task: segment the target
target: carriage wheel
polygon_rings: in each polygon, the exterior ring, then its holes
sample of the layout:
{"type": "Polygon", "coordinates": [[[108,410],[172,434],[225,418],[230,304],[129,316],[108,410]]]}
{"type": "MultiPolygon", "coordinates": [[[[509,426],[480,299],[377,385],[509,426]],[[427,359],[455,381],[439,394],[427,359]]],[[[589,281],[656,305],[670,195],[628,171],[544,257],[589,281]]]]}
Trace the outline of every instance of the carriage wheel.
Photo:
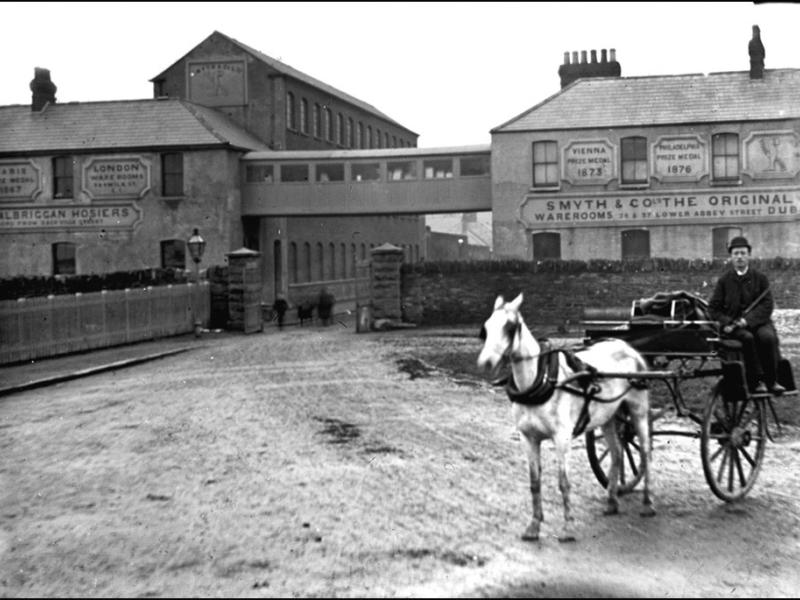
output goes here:
{"type": "Polygon", "coordinates": [[[733,501],[744,497],[753,486],[762,465],[767,437],[764,402],[748,396],[735,399],[724,399],[718,385],[713,392],[711,400],[705,409],[701,434],[701,455],[703,468],[706,480],[715,495],[724,501],[733,501]]]}
{"type": "MultiPolygon", "coordinates": [[[[615,417],[617,421],[617,434],[621,444],[623,458],[620,469],[618,487],[618,494],[625,494],[631,492],[643,477],[643,471],[641,467],[643,460],[643,449],[636,436],[635,430],[628,411],[620,410],[615,417]]],[[[611,466],[611,455],[602,430],[598,429],[586,432],[585,437],[587,453],[590,465],[597,479],[603,487],[607,488],[609,480],[608,476],[611,466]]]]}

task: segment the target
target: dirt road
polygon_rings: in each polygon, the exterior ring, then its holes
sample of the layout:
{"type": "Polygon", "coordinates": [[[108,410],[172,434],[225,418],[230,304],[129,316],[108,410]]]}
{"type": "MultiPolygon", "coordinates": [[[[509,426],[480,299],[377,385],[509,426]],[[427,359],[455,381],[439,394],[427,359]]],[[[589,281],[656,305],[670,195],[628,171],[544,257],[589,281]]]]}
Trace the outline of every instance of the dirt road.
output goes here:
{"type": "Polygon", "coordinates": [[[657,437],[654,450],[656,518],[639,518],[639,494],[622,498],[622,515],[602,518],[603,492],[590,470],[581,438],[574,441],[570,464],[578,542],[564,545],[555,540],[562,514],[550,444],[544,445],[544,538],[536,544],[518,539],[531,514],[525,460],[512,426],[506,396],[482,382],[438,370],[409,372],[414,360],[444,353],[478,353],[478,340],[452,332],[412,331],[355,335],[351,327],[334,326],[205,339],[197,349],[167,359],[0,398],[0,596],[38,596],[566,596],[797,596],[800,591],[800,484],[797,477],[800,434],[795,427],[769,448],[755,490],[741,503],[728,506],[715,498],[703,479],[697,439],[657,437]]]}

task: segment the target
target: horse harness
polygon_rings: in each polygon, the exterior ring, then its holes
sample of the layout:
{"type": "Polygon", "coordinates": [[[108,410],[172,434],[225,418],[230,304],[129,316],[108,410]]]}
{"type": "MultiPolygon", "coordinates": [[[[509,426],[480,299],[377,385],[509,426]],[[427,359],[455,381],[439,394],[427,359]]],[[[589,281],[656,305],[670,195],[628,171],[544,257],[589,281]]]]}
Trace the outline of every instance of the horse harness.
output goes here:
{"type": "Polygon", "coordinates": [[[546,403],[558,389],[584,398],[580,414],[572,433],[573,437],[583,434],[589,422],[589,405],[591,401],[608,403],[616,401],[633,388],[643,389],[647,387],[646,381],[638,380],[629,380],[629,387],[614,398],[603,398],[598,396],[601,390],[596,381],[598,370],[578,357],[576,352],[586,348],[586,344],[577,349],[555,348],[549,340],[543,339],[539,341],[541,350],[538,356],[537,375],[531,387],[524,391],[518,390],[510,374],[494,383],[505,386],[505,390],[511,402],[527,406],[537,406],[546,403]],[[560,355],[564,356],[568,367],[576,374],[563,383],[558,384],[559,364],[560,355]]]}

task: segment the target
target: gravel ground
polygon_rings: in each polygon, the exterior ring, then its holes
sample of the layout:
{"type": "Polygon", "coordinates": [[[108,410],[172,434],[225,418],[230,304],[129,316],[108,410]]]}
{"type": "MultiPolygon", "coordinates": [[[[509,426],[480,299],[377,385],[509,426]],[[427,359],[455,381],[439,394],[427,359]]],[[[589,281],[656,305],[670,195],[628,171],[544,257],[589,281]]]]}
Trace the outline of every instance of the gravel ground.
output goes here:
{"type": "MultiPolygon", "coordinates": [[[[796,477],[800,431],[792,425],[769,447],[757,484],[744,501],[729,505],[715,498],[704,481],[697,439],[656,437],[654,456],[655,519],[639,518],[639,493],[621,498],[621,516],[601,517],[605,493],[590,471],[582,438],[574,441],[570,462],[577,543],[561,545],[556,539],[562,515],[551,444],[543,445],[545,517],[542,541],[531,545],[518,539],[531,514],[525,458],[514,431],[505,394],[474,377],[433,366],[435,357],[459,353],[476,356],[479,348],[472,331],[414,330],[359,335],[340,325],[221,337],[204,347],[157,361],[0,398],[0,593],[3,597],[330,596],[563,596],[797,596],[800,591],[800,483],[796,477]]],[[[797,367],[799,340],[786,337],[783,348],[797,367]]],[[[674,418],[673,427],[689,426],[674,418]]]]}

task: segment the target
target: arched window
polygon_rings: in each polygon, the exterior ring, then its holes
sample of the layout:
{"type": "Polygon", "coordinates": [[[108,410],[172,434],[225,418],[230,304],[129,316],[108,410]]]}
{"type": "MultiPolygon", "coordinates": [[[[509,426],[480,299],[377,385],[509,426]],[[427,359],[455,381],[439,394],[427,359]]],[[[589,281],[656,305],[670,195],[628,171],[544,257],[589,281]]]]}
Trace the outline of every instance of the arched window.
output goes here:
{"type": "Polygon", "coordinates": [[[351,243],[351,259],[349,269],[350,267],[349,277],[355,277],[356,273],[357,249],[356,243],[351,243]]]}
{"type": "Polygon", "coordinates": [[[347,118],[347,141],[346,145],[350,148],[355,148],[355,139],[354,141],[355,133],[354,122],[352,118],[347,118]]]}
{"type": "Polygon", "coordinates": [[[382,139],[381,132],[380,130],[376,128],[375,133],[375,147],[377,148],[381,148],[382,146],[382,139]]]}
{"type": "Polygon", "coordinates": [[[649,231],[642,229],[622,230],[621,237],[621,257],[623,260],[628,259],[650,258],[650,240],[649,231]]]}
{"type": "Polygon", "coordinates": [[[369,124],[367,127],[367,132],[366,145],[365,147],[369,149],[374,147],[373,140],[373,132],[372,128],[369,124]]]}
{"type": "Polygon", "coordinates": [[[313,107],[313,126],[314,130],[313,133],[314,137],[319,138],[321,137],[322,126],[321,123],[321,110],[319,104],[315,103],[313,107]]]}
{"type": "Polygon", "coordinates": [[[312,275],[312,258],[311,247],[309,242],[304,242],[304,256],[302,278],[302,282],[307,282],[311,281],[312,275]]]}
{"type": "Polygon", "coordinates": [[[330,280],[335,279],[336,252],[335,245],[332,241],[329,245],[329,254],[327,268],[326,278],[330,280]]]}
{"type": "Polygon", "coordinates": [[[343,279],[347,277],[347,267],[346,246],[345,242],[340,244],[339,261],[339,266],[337,274],[337,278],[343,279]]]}
{"type": "Polygon", "coordinates": [[[53,275],[76,274],[76,251],[75,244],[70,242],[61,242],[52,244],[52,255],[53,275]]]}
{"type": "Polygon", "coordinates": [[[298,271],[298,266],[297,245],[295,242],[291,242],[289,246],[289,283],[297,283],[299,274],[298,271]]]}
{"type": "Polygon", "coordinates": [[[335,136],[335,128],[331,109],[325,107],[325,123],[327,140],[333,143],[335,136]]]}
{"type": "Polygon", "coordinates": [[[337,113],[337,136],[336,143],[343,146],[346,142],[345,127],[345,122],[343,117],[341,113],[337,113]]]}
{"type": "Polygon", "coordinates": [[[320,242],[317,243],[316,270],[316,280],[324,280],[324,251],[323,244],[320,242]]]}
{"type": "Polygon", "coordinates": [[[561,237],[559,233],[553,232],[538,232],[533,234],[532,238],[533,244],[533,260],[537,261],[549,259],[561,259],[561,237]]]}
{"type": "Polygon", "coordinates": [[[364,132],[364,128],[362,123],[358,121],[357,140],[358,148],[365,148],[364,132]]]}
{"type": "Polygon", "coordinates": [[[297,128],[297,118],[295,100],[294,94],[291,92],[287,92],[286,100],[287,104],[287,126],[289,129],[296,130],[297,128]]]}
{"type": "Polygon", "coordinates": [[[302,97],[300,105],[300,127],[302,133],[307,134],[309,129],[308,114],[308,101],[302,97]]]}

